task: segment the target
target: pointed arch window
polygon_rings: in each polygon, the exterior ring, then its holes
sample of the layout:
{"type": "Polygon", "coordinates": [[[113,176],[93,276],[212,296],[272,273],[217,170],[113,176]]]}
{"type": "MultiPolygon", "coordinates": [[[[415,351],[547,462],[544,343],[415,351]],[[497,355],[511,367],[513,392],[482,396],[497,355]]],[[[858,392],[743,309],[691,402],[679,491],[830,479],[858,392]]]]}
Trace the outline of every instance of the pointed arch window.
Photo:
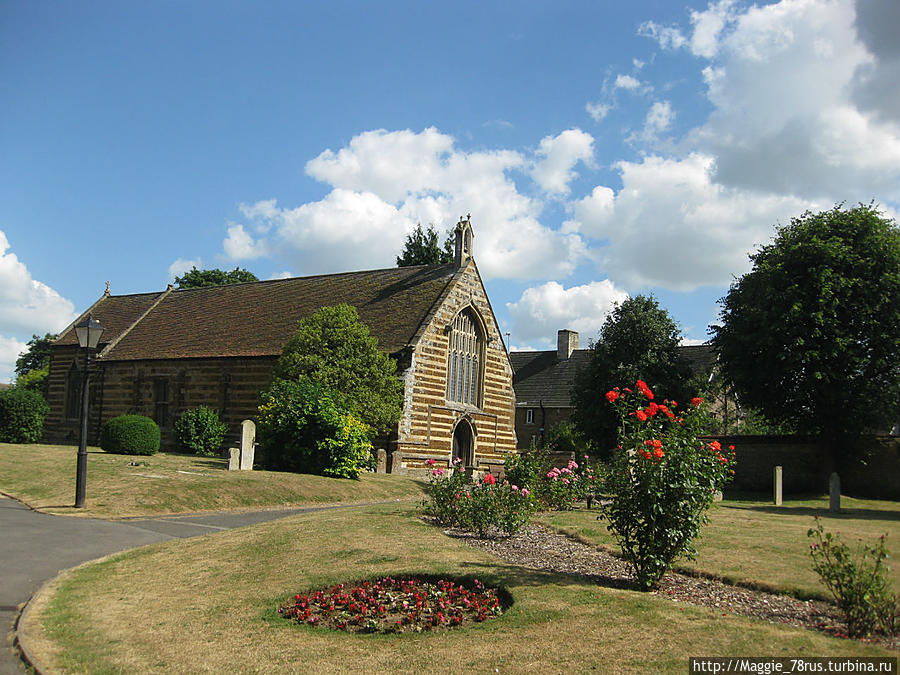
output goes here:
{"type": "Polygon", "coordinates": [[[481,402],[484,360],[484,338],[480,322],[471,309],[466,309],[456,316],[450,325],[447,374],[446,397],[448,401],[479,407],[481,402]]]}
{"type": "Polygon", "coordinates": [[[81,401],[83,378],[81,372],[74,360],[71,364],[66,376],[66,384],[65,417],[68,419],[78,419],[81,411],[81,401]]]}

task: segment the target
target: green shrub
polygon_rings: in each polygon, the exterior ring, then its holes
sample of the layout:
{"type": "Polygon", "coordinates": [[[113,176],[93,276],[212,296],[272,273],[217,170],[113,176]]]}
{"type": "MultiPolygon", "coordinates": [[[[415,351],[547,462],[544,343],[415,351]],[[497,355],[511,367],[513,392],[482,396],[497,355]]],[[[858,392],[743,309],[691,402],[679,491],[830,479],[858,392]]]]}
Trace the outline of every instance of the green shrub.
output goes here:
{"type": "Polygon", "coordinates": [[[810,551],[814,568],[824,585],[829,589],[847,620],[849,637],[864,637],[875,631],[880,631],[888,635],[894,635],[900,628],[900,609],[896,595],[892,593],[884,561],[889,556],[885,548],[883,534],[876,546],[863,546],[854,554],[848,546],[830,533],[825,533],[822,525],[816,516],[816,527],[808,531],[808,536],[814,538],[810,551]]]}
{"type": "Polygon", "coordinates": [[[42,434],[44,420],[49,411],[49,407],[44,398],[39,392],[23,388],[15,387],[0,391],[0,441],[10,443],[31,443],[39,441],[42,434]]]}
{"type": "Polygon", "coordinates": [[[691,406],[681,413],[674,401],[655,402],[653,392],[639,379],[635,388],[639,391],[613,389],[605,395],[619,415],[619,445],[612,455],[604,486],[610,500],[601,503],[601,512],[608,522],[608,528],[622,549],[623,557],[633,566],[638,586],[642,591],[654,588],[678,556],[691,557],[696,553],[692,543],[708,519],[706,512],[712,504],[715,495],[733,476],[734,455],[722,449],[718,441],[703,443],[698,437],[706,427],[707,419],[702,399],[692,399],[691,406]]]}
{"type": "Polygon", "coordinates": [[[101,427],[100,446],[104,451],[118,454],[147,455],[155,454],[159,450],[161,437],[159,427],[151,418],[138,415],[123,415],[109,420],[101,427]]]}
{"type": "Polygon", "coordinates": [[[368,440],[370,428],[335,402],[339,397],[311,378],[302,377],[295,381],[276,380],[268,390],[262,393],[259,409],[259,457],[261,464],[270,469],[356,479],[362,471],[373,469],[375,465],[372,443],[368,440]]]}
{"type": "Polygon", "coordinates": [[[433,469],[431,479],[426,489],[428,497],[424,503],[424,512],[442,526],[454,527],[473,532],[482,538],[495,529],[507,535],[513,534],[527,525],[536,508],[536,502],[527,489],[513,485],[506,481],[498,482],[491,474],[487,474],[479,481],[473,483],[465,472],[461,471],[457,459],[457,463],[449,474],[442,468],[433,469]]]}
{"type": "Polygon", "coordinates": [[[227,430],[227,425],[221,422],[216,411],[204,406],[187,410],[179,417],[174,426],[175,440],[180,451],[205,456],[217,456],[227,430]]]}

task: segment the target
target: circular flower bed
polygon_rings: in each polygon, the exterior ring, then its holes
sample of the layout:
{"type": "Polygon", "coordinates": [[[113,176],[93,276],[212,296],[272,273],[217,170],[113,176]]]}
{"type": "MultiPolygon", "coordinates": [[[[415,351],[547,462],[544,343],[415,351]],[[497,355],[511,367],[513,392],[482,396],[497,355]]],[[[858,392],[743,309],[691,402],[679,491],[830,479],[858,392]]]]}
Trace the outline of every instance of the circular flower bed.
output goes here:
{"type": "Polygon", "coordinates": [[[385,577],[379,580],[337,585],[307,593],[297,594],[278,609],[278,613],[296,623],[358,633],[394,633],[417,632],[458,627],[467,623],[477,623],[501,615],[505,604],[500,597],[506,593],[498,589],[486,587],[476,579],[470,582],[418,577],[400,578],[385,577]]]}

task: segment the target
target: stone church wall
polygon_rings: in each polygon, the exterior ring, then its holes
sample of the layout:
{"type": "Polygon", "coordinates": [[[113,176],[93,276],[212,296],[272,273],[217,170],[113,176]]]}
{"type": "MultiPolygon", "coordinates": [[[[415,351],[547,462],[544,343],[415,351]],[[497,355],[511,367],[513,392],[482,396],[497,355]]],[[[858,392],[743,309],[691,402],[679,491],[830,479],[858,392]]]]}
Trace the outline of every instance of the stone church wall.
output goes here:
{"type": "Polygon", "coordinates": [[[415,472],[425,470],[425,460],[434,459],[438,466],[447,467],[451,460],[453,430],[462,417],[467,417],[475,431],[474,464],[482,469],[502,465],[506,456],[516,450],[514,419],[515,399],[512,386],[512,371],[498,327],[476,268],[473,263],[469,263],[451,287],[442,304],[428,323],[415,346],[410,365],[405,374],[406,386],[403,416],[400,421],[397,447],[403,454],[405,467],[415,472]],[[471,305],[485,322],[487,330],[484,352],[482,404],[480,408],[448,401],[446,393],[449,343],[448,327],[458,313],[471,305]]]}
{"type": "MultiPolygon", "coordinates": [[[[269,385],[272,370],[277,362],[276,357],[228,358],[129,361],[92,363],[90,411],[89,444],[98,445],[100,426],[110,418],[125,414],[138,414],[153,418],[161,428],[161,450],[174,451],[173,424],[185,410],[203,405],[218,410],[221,420],[229,427],[224,446],[236,444],[240,438],[240,423],[245,419],[255,418],[259,392],[269,385]]],[[[55,350],[49,376],[48,395],[51,411],[45,423],[45,441],[56,443],[79,443],[80,417],[66,415],[67,384],[75,350],[55,350]]],[[[82,353],[77,355],[82,365],[82,353]]]]}

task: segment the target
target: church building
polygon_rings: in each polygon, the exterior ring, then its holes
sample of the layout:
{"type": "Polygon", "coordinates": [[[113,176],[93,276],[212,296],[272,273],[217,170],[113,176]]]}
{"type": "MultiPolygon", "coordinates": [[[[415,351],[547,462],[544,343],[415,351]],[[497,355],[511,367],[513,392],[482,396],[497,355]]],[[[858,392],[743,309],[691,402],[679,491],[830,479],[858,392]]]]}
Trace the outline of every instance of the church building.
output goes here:
{"type": "Polygon", "coordinates": [[[84,351],[79,348],[73,326],[90,315],[106,328],[91,363],[89,443],[97,444],[102,423],[123,413],[151,416],[161,428],[163,449],[174,449],[173,425],[183,411],[203,405],[216,409],[230,430],[226,443],[238,437],[241,420],[255,418],[259,392],[267,387],[283,347],[296,330],[298,322],[323,306],[346,303],[354,306],[383,351],[396,360],[404,386],[403,413],[395,431],[378,445],[390,451],[401,450],[404,469],[423,469],[428,459],[446,467],[455,458],[482,471],[499,467],[516,448],[514,421],[515,401],[510,360],[472,253],[474,236],[469,218],[458,223],[455,232],[455,258],[452,264],[403,267],[189,289],[168,288],[158,293],[112,295],[108,290],[55,340],[52,351],[47,395],[51,410],[45,424],[45,440],[58,443],[78,443],[84,351]]]}

